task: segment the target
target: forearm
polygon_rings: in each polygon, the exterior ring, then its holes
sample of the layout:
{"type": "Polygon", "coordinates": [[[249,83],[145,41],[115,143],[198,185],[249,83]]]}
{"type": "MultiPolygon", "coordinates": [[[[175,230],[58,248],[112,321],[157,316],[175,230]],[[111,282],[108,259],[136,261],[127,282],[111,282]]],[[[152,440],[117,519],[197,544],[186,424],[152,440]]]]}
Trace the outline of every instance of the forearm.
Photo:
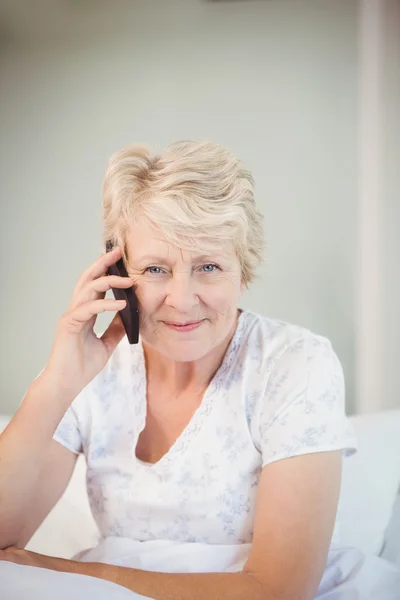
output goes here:
{"type": "Polygon", "coordinates": [[[17,545],[19,534],[23,526],[22,515],[27,514],[32,497],[51,439],[71,400],[72,399],[60,397],[60,390],[46,377],[42,375],[32,383],[19,408],[11,421],[0,437],[0,548],[17,545]]]}
{"type": "Polygon", "coordinates": [[[99,563],[80,563],[77,567],[77,572],[110,581],[125,587],[139,594],[158,600],[266,600],[274,600],[265,593],[261,584],[252,576],[243,572],[233,573],[201,573],[175,574],[144,571],[99,563]]]}

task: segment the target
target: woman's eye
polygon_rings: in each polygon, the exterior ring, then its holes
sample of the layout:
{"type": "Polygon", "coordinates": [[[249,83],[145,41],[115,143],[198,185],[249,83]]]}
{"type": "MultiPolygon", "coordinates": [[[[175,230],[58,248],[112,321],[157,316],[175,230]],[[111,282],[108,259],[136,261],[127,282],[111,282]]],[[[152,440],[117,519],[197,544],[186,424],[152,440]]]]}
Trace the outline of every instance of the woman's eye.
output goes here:
{"type": "Polygon", "coordinates": [[[144,271],[152,274],[160,274],[162,271],[163,270],[159,267],[155,266],[150,266],[144,271]]]}
{"type": "Polygon", "coordinates": [[[205,264],[207,265],[203,265],[202,268],[204,271],[205,272],[212,272],[218,268],[217,265],[213,264],[205,264]]]}
{"type": "MultiPolygon", "coordinates": [[[[149,274],[156,275],[162,274],[165,272],[161,267],[155,266],[151,266],[146,268],[144,272],[149,274]]],[[[219,268],[216,264],[215,264],[209,263],[211,264],[205,264],[200,267],[200,271],[207,273],[209,273],[213,272],[219,268]]]]}

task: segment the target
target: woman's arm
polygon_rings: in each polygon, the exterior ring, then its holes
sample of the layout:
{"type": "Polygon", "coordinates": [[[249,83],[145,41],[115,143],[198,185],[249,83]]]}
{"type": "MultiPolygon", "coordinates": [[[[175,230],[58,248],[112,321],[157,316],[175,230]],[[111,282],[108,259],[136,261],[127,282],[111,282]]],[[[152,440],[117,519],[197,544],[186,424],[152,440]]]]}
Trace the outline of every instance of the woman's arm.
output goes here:
{"type": "Polygon", "coordinates": [[[326,564],[336,518],[340,492],[342,465],[342,455],[341,450],[315,452],[283,459],[267,465],[263,468],[258,491],[252,548],[247,562],[244,567],[244,572],[252,574],[263,584],[267,597],[291,600],[312,600],[316,596],[326,564]]]}
{"type": "Polygon", "coordinates": [[[264,592],[262,585],[256,578],[249,574],[243,572],[235,573],[201,573],[175,574],[151,572],[97,563],[87,563],[87,569],[82,562],[83,569],[80,573],[102,578],[125,587],[137,593],[155,600],[276,600],[277,598],[264,592]]]}
{"type": "Polygon", "coordinates": [[[19,548],[9,548],[0,552],[0,561],[7,561],[22,565],[38,567],[58,571],[90,576],[106,580],[124,587],[141,595],[158,600],[250,600],[277,600],[271,596],[265,595],[261,585],[253,576],[243,573],[228,573],[172,574],[144,571],[99,563],[87,563],[63,559],[39,554],[19,548]]]}
{"type": "Polygon", "coordinates": [[[143,571],[99,563],[82,563],[38,555],[22,550],[12,550],[0,554],[0,559],[92,576],[116,583],[140,594],[159,600],[310,600],[316,595],[326,563],[335,520],[339,496],[341,473],[341,450],[302,455],[277,461],[264,467],[259,485],[252,550],[242,572],[236,573],[173,574],[143,571]]]}
{"type": "Polygon", "coordinates": [[[72,398],[68,396],[63,399],[63,390],[49,381],[43,373],[32,383],[17,412],[0,437],[0,549],[12,545],[25,545],[64,491],[72,474],[77,456],[51,439],[72,398]]]}
{"type": "Polygon", "coordinates": [[[0,548],[24,545],[61,495],[71,477],[77,456],[52,439],[58,425],[72,402],[103,368],[125,333],[124,327],[118,313],[100,339],[93,329],[98,314],[107,311],[119,311],[125,303],[105,298],[106,292],[113,287],[128,289],[134,284],[128,277],[107,276],[107,269],[121,257],[121,248],[115,248],[110,252],[103,254],[82,273],[75,287],[71,301],[66,312],[59,319],[52,349],[46,368],[31,385],[14,417],[0,437],[0,548]]]}

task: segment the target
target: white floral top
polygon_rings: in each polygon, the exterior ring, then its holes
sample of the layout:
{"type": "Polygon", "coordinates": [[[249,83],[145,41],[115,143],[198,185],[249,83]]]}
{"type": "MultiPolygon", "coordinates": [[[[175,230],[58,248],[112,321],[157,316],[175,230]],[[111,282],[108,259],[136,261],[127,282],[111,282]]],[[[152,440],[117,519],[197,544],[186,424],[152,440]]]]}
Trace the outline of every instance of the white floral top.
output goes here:
{"type": "Polygon", "coordinates": [[[342,449],[347,456],[356,450],[352,427],[345,414],[343,371],[329,340],[300,327],[261,316],[249,311],[242,311],[233,337],[222,364],[208,387],[201,404],[186,428],[167,453],[154,465],[144,463],[135,457],[137,441],[146,421],[146,375],[142,344],[129,345],[126,337],[121,341],[105,367],[75,399],[58,426],[53,438],[75,453],[84,452],[87,463],[87,488],[92,511],[102,536],[119,536],[139,541],[164,540],[213,544],[239,544],[252,542],[257,489],[261,470],[266,465],[285,458],[309,453],[342,449]]]}

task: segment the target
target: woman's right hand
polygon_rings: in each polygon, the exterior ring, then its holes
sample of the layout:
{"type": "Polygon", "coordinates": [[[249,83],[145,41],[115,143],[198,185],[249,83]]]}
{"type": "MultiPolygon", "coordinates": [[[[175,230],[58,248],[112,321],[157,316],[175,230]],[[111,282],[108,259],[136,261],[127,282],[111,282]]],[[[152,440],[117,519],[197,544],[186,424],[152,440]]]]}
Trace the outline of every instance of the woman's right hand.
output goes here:
{"type": "Polygon", "coordinates": [[[107,275],[107,268],[121,258],[121,251],[119,246],[110,251],[102,255],[82,273],[77,283],[70,303],[67,310],[58,321],[55,338],[51,352],[50,357],[42,376],[67,393],[67,397],[72,401],[78,394],[102,369],[106,364],[114,350],[125,334],[124,328],[118,312],[102,336],[98,338],[93,329],[98,314],[106,311],[119,311],[126,305],[125,301],[118,301],[114,299],[106,299],[105,294],[111,287],[118,288],[129,288],[134,284],[131,278],[107,275]]]}

